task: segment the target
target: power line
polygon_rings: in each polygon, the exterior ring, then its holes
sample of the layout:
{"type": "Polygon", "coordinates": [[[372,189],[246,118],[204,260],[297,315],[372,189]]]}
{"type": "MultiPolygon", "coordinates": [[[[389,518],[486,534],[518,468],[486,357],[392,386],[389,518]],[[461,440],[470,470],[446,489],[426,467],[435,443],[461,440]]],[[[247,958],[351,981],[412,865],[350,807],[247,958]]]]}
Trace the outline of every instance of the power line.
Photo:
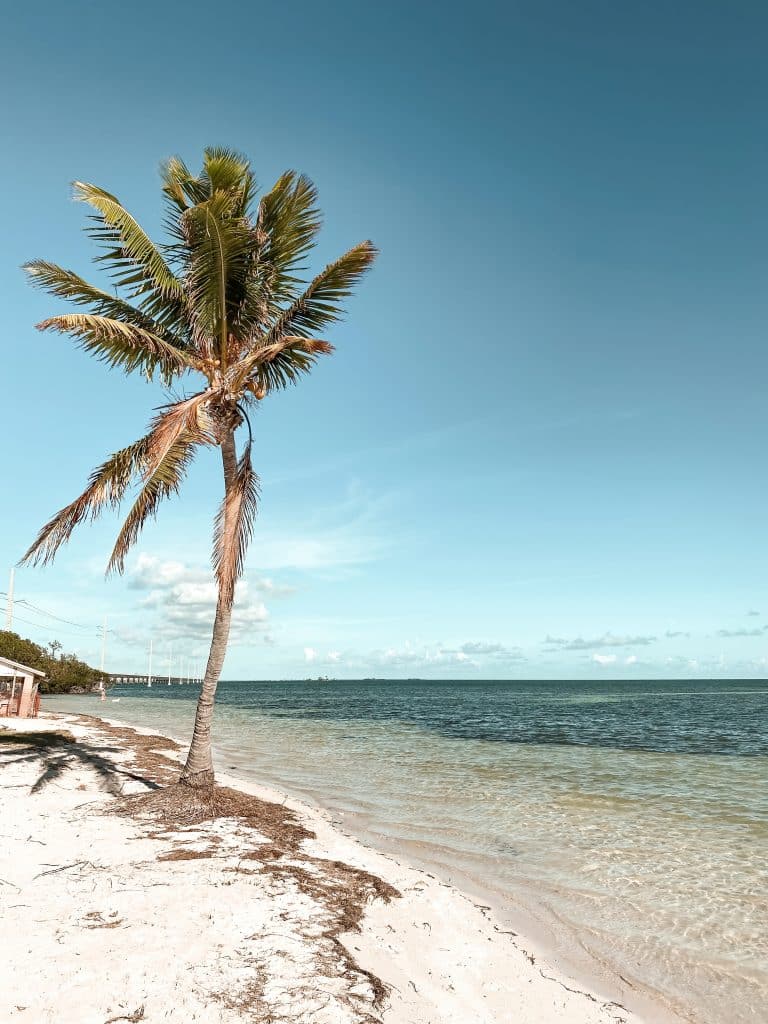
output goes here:
{"type": "Polygon", "coordinates": [[[25,599],[18,599],[15,603],[20,605],[24,605],[34,612],[78,628],[91,630],[93,627],[63,618],[45,610],[25,599]]]}
{"type": "MultiPolygon", "coordinates": [[[[77,630],[71,629],[62,629],[47,621],[41,621],[36,609],[29,609],[31,614],[35,615],[35,619],[30,619],[16,614],[16,609],[21,602],[14,602],[14,619],[43,629],[50,630],[54,629],[58,632],[77,637],[88,638],[97,633],[98,627],[94,626],[90,627],[77,625],[77,630]]],[[[4,606],[0,599],[0,614],[4,609],[7,610],[7,602],[4,606]]],[[[26,611],[29,606],[25,606],[26,611]]]]}
{"type": "MultiPolygon", "coordinates": [[[[40,629],[51,629],[49,624],[26,619],[14,613],[14,620],[33,626],[40,629]]],[[[89,640],[93,638],[98,638],[99,632],[87,633],[76,633],[70,630],[59,630],[59,632],[85,640],[89,640]]]]}

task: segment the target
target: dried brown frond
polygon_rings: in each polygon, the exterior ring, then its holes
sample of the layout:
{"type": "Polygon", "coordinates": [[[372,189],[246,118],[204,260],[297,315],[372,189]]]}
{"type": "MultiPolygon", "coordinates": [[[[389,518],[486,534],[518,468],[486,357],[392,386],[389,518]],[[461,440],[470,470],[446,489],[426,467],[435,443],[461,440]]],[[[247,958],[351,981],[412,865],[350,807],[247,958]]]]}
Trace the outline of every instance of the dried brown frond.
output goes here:
{"type": "Polygon", "coordinates": [[[189,850],[177,849],[172,851],[162,854],[157,857],[157,861],[167,862],[184,861],[202,859],[210,859],[213,855],[212,850],[189,850]]]}
{"type": "Polygon", "coordinates": [[[252,466],[249,444],[241,456],[233,479],[227,490],[215,521],[214,532],[213,563],[221,598],[230,607],[234,599],[235,584],[242,574],[247,547],[251,537],[258,505],[259,491],[259,479],[252,466]]]}
{"type": "Polygon", "coordinates": [[[129,372],[136,369],[143,369],[150,372],[158,365],[166,375],[180,374],[189,369],[200,367],[199,360],[157,334],[139,325],[97,314],[85,313],[55,315],[36,324],[39,331],[53,330],[73,336],[80,346],[112,366],[120,367],[129,372]]]}
{"type": "Polygon", "coordinates": [[[117,806],[121,813],[151,822],[167,832],[228,818],[234,819],[277,845],[284,853],[296,854],[304,840],[314,838],[314,834],[299,824],[296,815],[284,806],[267,802],[238,790],[220,786],[193,787],[179,784],[142,794],[125,797],[117,806]]]}
{"type": "Polygon", "coordinates": [[[46,564],[53,559],[60,546],[68,540],[77,526],[86,519],[95,519],[106,504],[117,506],[135,477],[141,472],[146,460],[149,443],[149,434],[138,441],[114,454],[92,473],[88,486],[79,497],[59,511],[42,529],[21,560],[22,564],[46,564]]]}
{"type": "Polygon", "coordinates": [[[324,340],[312,338],[301,338],[297,336],[287,336],[282,340],[290,345],[294,345],[307,353],[332,354],[335,349],[331,343],[324,340]]]}
{"type": "MultiPolygon", "coordinates": [[[[363,1022],[380,1021],[380,1009],[388,990],[379,978],[359,965],[343,940],[343,936],[360,929],[367,905],[374,900],[390,901],[399,895],[396,889],[377,876],[340,861],[315,856],[304,844],[315,837],[292,809],[231,788],[214,785],[198,788],[176,784],[120,798],[105,807],[101,813],[121,813],[148,827],[147,835],[171,843],[158,859],[169,862],[169,869],[184,873],[185,863],[204,858],[213,863],[223,858],[222,871],[238,874],[256,873],[279,883],[279,888],[294,887],[313,901],[320,916],[307,923],[315,948],[318,975],[347,978],[350,991],[337,997],[355,1010],[354,1019],[363,1022]],[[243,846],[236,866],[232,866],[232,848],[214,833],[203,835],[207,849],[195,850],[178,845],[190,841],[189,831],[228,818],[234,821],[243,846]]],[[[115,727],[86,716],[79,716],[105,738],[105,750],[123,747],[133,753],[132,767],[149,777],[166,778],[171,768],[178,772],[179,765],[164,756],[163,752],[177,749],[174,743],[160,737],[139,735],[128,727],[115,727]]],[[[247,993],[255,994],[248,983],[242,990],[220,994],[223,1001],[244,999],[247,993]]],[[[258,974],[250,980],[256,985],[258,974]]],[[[288,1020],[280,1016],[267,1019],[288,1020]]]]}
{"type": "Polygon", "coordinates": [[[198,409],[210,399],[208,393],[204,392],[175,404],[156,417],[149,435],[142,469],[144,484],[121,529],[109,560],[107,572],[123,573],[126,555],[137,539],[147,519],[156,513],[161,501],[178,491],[198,446],[213,443],[212,438],[202,429],[198,409]]]}

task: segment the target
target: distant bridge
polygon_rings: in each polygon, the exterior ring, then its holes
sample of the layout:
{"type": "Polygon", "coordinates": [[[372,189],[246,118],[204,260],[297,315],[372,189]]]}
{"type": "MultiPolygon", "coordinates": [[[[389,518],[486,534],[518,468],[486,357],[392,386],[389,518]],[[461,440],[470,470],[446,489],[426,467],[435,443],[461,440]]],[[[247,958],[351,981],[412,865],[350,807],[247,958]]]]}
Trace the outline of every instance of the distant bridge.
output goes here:
{"type": "MultiPolygon", "coordinates": [[[[124,673],[107,673],[106,676],[108,685],[147,685],[150,677],[146,674],[124,673]]],[[[196,685],[198,681],[197,679],[185,676],[170,676],[170,685],[196,685]]],[[[152,675],[152,686],[160,686],[169,684],[169,680],[168,676],[161,676],[152,675]]]]}

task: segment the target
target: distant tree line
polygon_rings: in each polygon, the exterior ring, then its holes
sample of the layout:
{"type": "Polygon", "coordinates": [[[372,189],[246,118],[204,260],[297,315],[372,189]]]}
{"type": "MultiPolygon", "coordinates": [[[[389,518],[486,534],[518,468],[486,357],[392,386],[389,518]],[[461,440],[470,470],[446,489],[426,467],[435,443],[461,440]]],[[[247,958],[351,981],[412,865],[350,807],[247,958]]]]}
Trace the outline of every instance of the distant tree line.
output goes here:
{"type": "Polygon", "coordinates": [[[40,689],[42,693],[54,693],[88,691],[98,684],[102,674],[73,655],[62,653],[62,645],[57,641],[53,641],[44,647],[11,631],[0,630],[0,657],[4,657],[45,673],[45,679],[41,681],[40,689]]]}

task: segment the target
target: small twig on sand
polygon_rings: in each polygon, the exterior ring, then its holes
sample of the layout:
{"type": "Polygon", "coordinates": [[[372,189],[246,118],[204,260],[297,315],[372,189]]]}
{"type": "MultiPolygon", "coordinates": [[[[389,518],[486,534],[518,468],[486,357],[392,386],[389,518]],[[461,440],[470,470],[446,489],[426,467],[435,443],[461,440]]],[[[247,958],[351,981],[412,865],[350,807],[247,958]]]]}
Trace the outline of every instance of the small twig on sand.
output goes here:
{"type": "Polygon", "coordinates": [[[106,1024],[114,1024],[119,1021],[125,1021],[132,1022],[132,1024],[143,1020],[145,1016],[145,1010],[143,1004],[132,1013],[133,1014],[114,1016],[103,1023],[106,1024]]]}
{"type": "Polygon", "coordinates": [[[46,871],[41,872],[35,876],[35,879],[45,876],[65,871],[70,869],[88,864],[92,867],[96,867],[92,863],[84,860],[52,868],[46,871]]]}

